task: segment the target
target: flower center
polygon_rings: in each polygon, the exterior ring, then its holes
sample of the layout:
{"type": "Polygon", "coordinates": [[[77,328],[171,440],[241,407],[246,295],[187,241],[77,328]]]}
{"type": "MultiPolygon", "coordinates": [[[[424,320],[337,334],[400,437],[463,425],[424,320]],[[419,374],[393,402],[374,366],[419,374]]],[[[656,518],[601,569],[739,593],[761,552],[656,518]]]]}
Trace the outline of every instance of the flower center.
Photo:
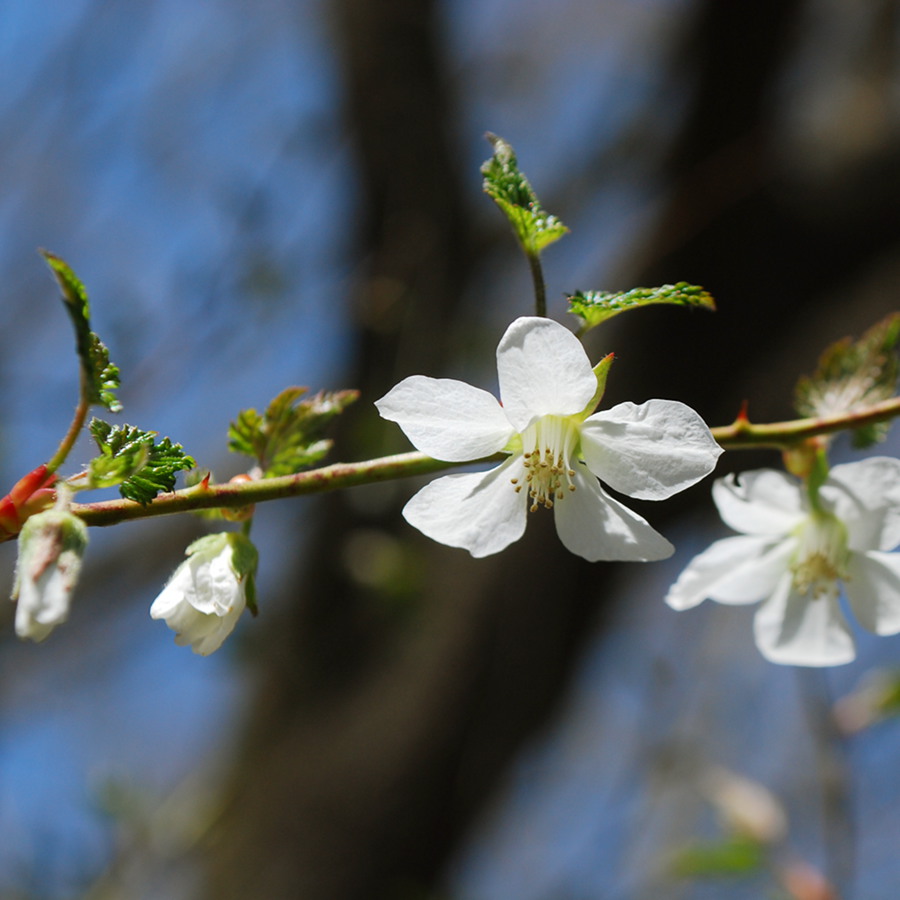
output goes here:
{"type": "Polygon", "coordinates": [[[578,430],[571,417],[547,415],[539,419],[525,430],[521,435],[523,449],[524,485],[519,478],[511,479],[517,493],[526,487],[532,502],[529,510],[535,512],[539,507],[552,508],[555,501],[563,499],[567,491],[576,490],[573,480],[575,472],[569,465],[578,439],[578,430]]]}
{"type": "Polygon", "coordinates": [[[846,565],[848,554],[846,529],[839,519],[827,513],[813,513],[798,529],[799,546],[791,566],[795,589],[813,599],[837,593],[837,581],[846,577],[846,565]]]}

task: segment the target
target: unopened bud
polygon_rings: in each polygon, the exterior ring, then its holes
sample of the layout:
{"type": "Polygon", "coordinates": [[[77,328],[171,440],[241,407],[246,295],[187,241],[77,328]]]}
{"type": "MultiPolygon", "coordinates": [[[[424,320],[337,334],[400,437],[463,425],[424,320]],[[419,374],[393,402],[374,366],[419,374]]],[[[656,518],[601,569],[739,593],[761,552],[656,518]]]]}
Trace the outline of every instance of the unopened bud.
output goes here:
{"type": "Polygon", "coordinates": [[[46,638],[56,625],[63,623],[68,616],[72,594],[78,579],[83,555],[88,542],[87,529],[83,521],[69,512],[60,510],[49,510],[31,515],[23,524],[19,537],[19,548],[13,597],[17,602],[15,627],[18,637],[41,641],[46,638]]]}

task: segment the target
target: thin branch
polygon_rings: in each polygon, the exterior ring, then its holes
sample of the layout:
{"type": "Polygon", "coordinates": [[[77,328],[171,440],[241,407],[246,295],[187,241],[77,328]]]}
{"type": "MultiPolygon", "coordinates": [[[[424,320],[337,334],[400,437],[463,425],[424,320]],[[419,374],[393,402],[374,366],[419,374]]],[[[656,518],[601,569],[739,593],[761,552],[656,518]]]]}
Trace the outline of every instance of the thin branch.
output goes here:
{"type": "MultiPolygon", "coordinates": [[[[251,481],[220,484],[201,483],[188,488],[159,496],[146,505],[123,499],[72,505],[71,510],[90,526],[107,526],[130,520],[217,508],[237,508],[271,500],[315,494],[347,487],[433,473],[473,463],[502,461],[506,456],[502,452],[482,459],[464,462],[449,462],[438,460],[417,451],[353,463],[339,463],[292,475],[251,481]]],[[[765,447],[784,449],[809,438],[887,420],[900,415],[900,398],[893,398],[856,412],[827,417],[803,419],[764,424],[752,424],[743,415],[730,425],[710,429],[720,445],[729,450],[765,447]]]]}
{"type": "Polygon", "coordinates": [[[71,423],[55,454],[47,464],[47,474],[53,474],[65,460],[80,435],[86,419],[90,406],[85,390],[82,388],[81,398],[77,406],[71,423]]]}
{"type": "Polygon", "coordinates": [[[712,435],[722,447],[729,450],[768,447],[784,449],[810,438],[890,420],[900,414],[900,397],[895,397],[856,411],[825,417],[817,417],[762,424],[751,423],[743,414],[730,425],[711,428],[712,435]]]}
{"type": "Polygon", "coordinates": [[[535,314],[539,317],[547,317],[546,294],[546,290],[540,255],[537,251],[530,252],[526,251],[526,254],[529,264],[533,282],[535,295],[535,314]]]}
{"type": "MultiPolygon", "coordinates": [[[[340,463],[296,474],[247,482],[231,482],[223,484],[200,484],[156,497],[151,503],[144,505],[125,499],[71,505],[71,511],[92,526],[107,526],[130,520],[216,508],[235,508],[272,500],[325,492],[342,488],[431,473],[467,464],[439,461],[417,451],[354,463],[340,463]]],[[[502,453],[475,462],[499,461],[504,458],[502,453]]]]}

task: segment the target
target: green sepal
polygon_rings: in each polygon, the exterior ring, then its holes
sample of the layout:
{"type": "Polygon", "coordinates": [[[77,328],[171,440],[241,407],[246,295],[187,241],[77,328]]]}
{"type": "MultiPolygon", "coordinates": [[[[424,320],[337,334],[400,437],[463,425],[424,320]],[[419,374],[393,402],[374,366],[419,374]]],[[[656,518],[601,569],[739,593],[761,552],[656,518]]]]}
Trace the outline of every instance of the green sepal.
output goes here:
{"type": "Polygon", "coordinates": [[[228,537],[233,549],[232,567],[238,578],[245,582],[245,596],[247,608],[255,618],[258,614],[257,597],[255,583],[255,577],[258,565],[258,550],[248,537],[240,532],[229,532],[228,537]]]}
{"type": "Polygon", "coordinates": [[[760,843],[750,838],[742,836],[736,836],[717,841],[697,842],[681,849],[676,854],[672,862],[673,873],[682,878],[740,877],[750,875],[759,871],[764,867],[766,860],[765,847],[760,843]]]}
{"type": "Polygon", "coordinates": [[[101,453],[87,465],[89,487],[109,487],[118,485],[120,494],[125,498],[146,505],[160,493],[173,491],[177,472],[193,468],[196,464],[193,458],[186,454],[180,444],[173,444],[168,437],[157,443],[155,434],[128,425],[114,426],[94,417],[89,425],[89,429],[101,453]]]}
{"type": "Polygon", "coordinates": [[[615,354],[610,353],[603,357],[593,369],[597,382],[597,388],[591,400],[581,414],[581,418],[586,418],[592,414],[598,407],[604,394],[608,375],[611,366],[614,360],[615,354]]]}
{"type": "Polygon", "coordinates": [[[108,349],[90,327],[90,305],[85,287],[66,262],[48,251],[42,249],[41,253],[54,275],[59,285],[65,307],[73,323],[76,339],[76,349],[81,365],[84,389],[88,403],[101,405],[111,412],[118,412],[123,408],[114,393],[120,386],[119,369],[110,361],[108,349]]]}
{"type": "Polygon", "coordinates": [[[542,207],[526,176],[519,170],[514,150],[507,142],[495,135],[488,133],[487,137],[493,147],[493,156],[481,166],[481,172],[484,177],[483,189],[505,214],[526,254],[535,257],[547,246],[562,237],[569,230],[556,216],[548,214],[542,207]]]}
{"type": "Polygon", "coordinates": [[[715,305],[712,295],[703,288],[686,282],[679,282],[651,288],[638,287],[623,292],[579,291],[567,298],[569,305],[569,313],[581,317],[583,324],[579,333],[584,333],[605,321],[623,312],[651,305],[664,304],[705,308],[714,311],[715,305]]]}
{"type": "MultiPolygon", "coordinates": [[[[900,313],[893,313],[867,330],[857,342],[848,337],[831,344],[821,355],[814,374],[799,379],[795,389],[795,408],[800,416],[815,417],[847,413],[891,398],[895,395],[900,366],[896,352],[900,333],[900,313]]],[[[884,439],[889,431],[890,421],[860,426],[852,431],[853,445],[860,449],[868,447],[884,439]]]]}
{"type": "Polygon", "coordinates": [[[229,450],[254,458],[263,472],[264,478],[296,473],[315,464],[325,456],[334,442],[323,437],[324,431],[330,421],[358,398],[359,392],[355,390],[321,391],[310,397],[302,399],[309,389],[303,387],[291,387],[282,391],[272,400],[263,414],[251,409],[242,410],[228,429],[229,450]]]}

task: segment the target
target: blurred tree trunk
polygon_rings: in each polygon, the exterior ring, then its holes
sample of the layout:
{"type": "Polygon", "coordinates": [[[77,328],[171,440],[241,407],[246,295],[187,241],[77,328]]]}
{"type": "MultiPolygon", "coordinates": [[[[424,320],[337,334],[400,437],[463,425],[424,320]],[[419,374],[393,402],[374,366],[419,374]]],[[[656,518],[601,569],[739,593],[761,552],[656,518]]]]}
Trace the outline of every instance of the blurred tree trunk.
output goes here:
{"type": "MultiPolygon", "coordinates": [[[[712,316],[666,311],[664,328],[647,327],[647,321],[628,323],[642,348],[641,363],[622,380],[639,398],[653,392],[653,386],[664,382],[670,395],[695,406],[716,425],[732,420],[743,398],[751,398],[750,415],[759,421],[791,415],[792,383],[826,343],[865,328],[897,305],[888,295],[863,306],[862,290],[871,267],[896,250],[900,233],[900,159],[896,140],[860,154],[853,165],[821,173],[814,160],[792,159],[786,94],[806,28],[811,29],[816,8],[805,0],[770,0],[750,5],[718,3],[708,0],[696,6],[694,23],[672,61],[673,78],[693,84],[680,128],[667,156],[663,178],[669,198],[630,271],[629,284],[685,280],[704,284],[718,300],[718,312],[712,316]]],[[[890,42],[898,4],[891,2],[861,13],[871,20],[870,58],[883,58],[882,44],[890,42]]],[[[833,133],[838,136],[866,124],[848,119],[833,133]]],[[[829,61],[818,59],[819,77],[829,61]]],[[[893,91],[889,79],[879,89],[893,91]]]]}
{"type": "MultiPolygon", "coordinates": [[[[403,524],[397,510],[415,486],[406,483],[394,489],[370,488],[324,498],[318,506],[312,551],[255,661],[262,670],[230,784],[229,806],[209,848],[209,898],[401,898],[433,883],[518,747],[551,714],[618,569],[587,564],[563,553],[547,516],[535,515],[524,540],[499,557],[481,561],[429,542],[403,524]],[[391,560],[389,578],[358,571],[368,553],[377,566],[391,560]]],[[[653,331],[651,311],[632,324],[641,351],[617,363],[617,375],[635,401],[659,393],[659,383],[716,422],[733,416],[743,378],[766,366],[776,320],[782,330],[803,319],[827,287],[856,278],[880,251],[897,243],[897,160],[858,174],[869,205],[843,192],[819,197],[839,204],[840,216],[803,215],[777,165],[777,89],[792,51],[802,0],[773,0],[743,7],[709,1],[697,4],[691,42],[672,70],[691,79],[686,118],[668,162],[669,202],[628,279],[644,283],[689,279],[709,287],[721,301],[716,317],[664,309],[665,326],[653,331]]],[[[342,421],[337,452],[348,458],[400,448],[398,432],[377,422],[371,403],[404,374],[442,374],[449,333],[466,334],[458,321],[460,297],[473,266],[450,137],[454,118],[439,64],[435,0],[335,0],[335,29],[343,57],[348,125],[356,152],[363,204],[359,218],[360,256],[367,262],[354,298],[356,352],[350,382],[364,391],[359,406],[342,421]]],[[[759,412],[788,411],[783,395],[759,412]]]]}
{"type": "MultiPolygon", "coordinates": [[[[315,544],[284,612],[260,650],[260,681],[231,783],[229,807],[209,849],[209,898],[288,897],[322,899],[401,897],[432,883],[516,748],[553,707],[570,668],[574,648],[588,635],[588,579],[597,584],[598,571],[564,554],[545,520],[531,523],[528,539],[500,558],[475,562],[466,553],[432,544],[403,523],[397,509],[416,487],[407,483],[391,491],[372,488],[324,498],[316,510],[315,544]],[[381,585],[355,577],[346,560],[370,546],[401,554],[397,573],[381,585]]],[[[353,384],[363,391],[358,408],[344,417],[337,451],[350,459],[375,452],[386,435],[401,450],[399,431],[375,419],[372,402],[405,374],[440,372],[462,292],[473,263],[452,149],[448,141],[453,120],[440,69],[433,0],[340,0],[335,5],[337,38],[342,50],[348,125],[356,151],[363,201],[358,232],[366,268],[355,295],[356,349],[353,384]]]]}

